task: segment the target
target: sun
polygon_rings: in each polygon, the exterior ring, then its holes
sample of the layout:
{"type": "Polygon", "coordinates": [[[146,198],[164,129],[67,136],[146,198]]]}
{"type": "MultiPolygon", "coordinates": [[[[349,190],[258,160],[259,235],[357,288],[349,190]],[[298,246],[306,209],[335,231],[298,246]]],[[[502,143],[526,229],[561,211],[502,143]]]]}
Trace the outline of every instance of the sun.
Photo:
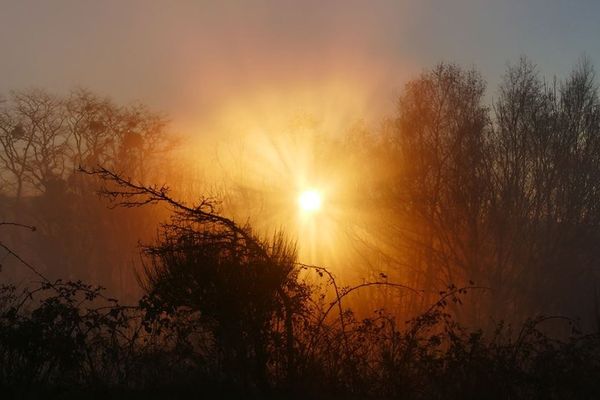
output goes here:
{"type": "Polygon", "coordinates": [[[321,207],[321,201],[322,203],[321,195],[318,190],[312,189],[301,192],[298,198],[298,204],[301,210],[305,212],[309,212],[310,213],[319,211],[321,207]]]}

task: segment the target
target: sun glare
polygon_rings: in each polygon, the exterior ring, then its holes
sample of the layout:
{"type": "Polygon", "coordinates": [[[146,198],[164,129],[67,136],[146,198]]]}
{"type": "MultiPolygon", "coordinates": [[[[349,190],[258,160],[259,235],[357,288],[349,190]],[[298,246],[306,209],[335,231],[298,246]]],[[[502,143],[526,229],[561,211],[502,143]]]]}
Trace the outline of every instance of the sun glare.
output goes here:
{"type": "Polygon", "coordinates": [[[321,207],[321,196],[319,192],[315,190],[311,189],[312,190],[307,190],[302,192],[299,196],[298,201],[299,206],[302,211],[309,212],[314,212],[318,211],[321,207]]]}

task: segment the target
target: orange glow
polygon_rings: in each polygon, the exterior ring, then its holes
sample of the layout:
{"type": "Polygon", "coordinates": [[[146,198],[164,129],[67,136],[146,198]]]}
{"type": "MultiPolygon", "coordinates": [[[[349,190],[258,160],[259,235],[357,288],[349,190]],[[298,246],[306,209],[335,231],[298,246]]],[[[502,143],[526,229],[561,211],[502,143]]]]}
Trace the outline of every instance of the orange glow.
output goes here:
{"type": "Polygon", "coordinates": [[[356,179],[366,172],[363,162],[352,161],[352,155],[340,149],[348,133],[355,128],[362,109],[367,108],[365,90],[360,82],[337,80],[314,86],[288,85],[288,93],[267,89],[252,96],[243,96],[226,106],[201,128],[195,142],[178,159],[182,166],[181,171],[195,175],[188,179],[181,177],[182,186],[186,192],[179,195],[193,203],[200,194],[223,200],[221,212],[237,221],[248,221],[257,233],[266,238],[281,229],[297,245],[299,262],[324,265],[335,270],[342,265],[348,265],[351,258],[360,250],[355,246],[362,246],[371,239],[364,229],[359,228],[370,210],[362,208],[361,192],[355,189],[356,179]]]}

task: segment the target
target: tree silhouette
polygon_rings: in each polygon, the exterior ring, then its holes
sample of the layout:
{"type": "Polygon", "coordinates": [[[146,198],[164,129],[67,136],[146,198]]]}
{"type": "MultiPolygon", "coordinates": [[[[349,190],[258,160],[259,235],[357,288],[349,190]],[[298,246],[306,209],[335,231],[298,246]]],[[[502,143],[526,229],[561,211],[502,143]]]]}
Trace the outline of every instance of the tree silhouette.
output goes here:
{"type": "Polygon", "coordinates": [[[269,243],[254,236],[249,226],[240,227],[232,220],[217,214],[215,201],[204,199],[194,206],[188,206],[169,197],[167,187],[139,185],[104,168],[89,171],[82,169],[87,174],[99,176],[107,183],[100,192],[118,205],[129,208],[164,202],[175,212],[170,222],[162,226],[158,244],[144,247],[144,252],[150,259],[139,279],[149,295],[142,301],[149,311],[148,317],[159,316],[164,312],[174,312],[183,307],[199,313],[197,317],[205,323],[221,350],[226,373],[236,375],[228,377],[246,384],[254,383],[263,390],[268,388],[267,370],[272,358],[285,359],[286,371],[276,371],[292,380],[295,374],[294,355],[294,317],[301,312],[309,293],[308,287],[298,280],[298,269],[294,246],[288,242],[283,234],[277,234],[269,243]]]}

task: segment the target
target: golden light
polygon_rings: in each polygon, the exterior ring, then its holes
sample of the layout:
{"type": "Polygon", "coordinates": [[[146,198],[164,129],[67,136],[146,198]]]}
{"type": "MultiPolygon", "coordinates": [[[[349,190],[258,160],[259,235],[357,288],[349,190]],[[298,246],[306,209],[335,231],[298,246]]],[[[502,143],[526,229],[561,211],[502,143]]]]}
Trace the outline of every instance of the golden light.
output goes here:
{"type": "MultiPolygon", "coordinates": [[[[298,260],[307,264],[326,265],[334,270],[346,265],[348,259],[355,254],[355,238],[360,234],[356,226],[362,219],[362,213],[370,209],[354,207],[353,196],[357,194],[352,189],[359,169],[354,165],[355,159],[340,151],[341,142],[336,132],[345,132],[354,129],[354,125],[348,127],[340,115],[341,106],[314,117],[282,107],[273,101],[264,110],[282,110],[275,113],[264,114],[258,110],[255,116],[235,113],[227,114],[236,126],[223,133],[216,152],[217,162],[211,157],[204,158],[210,162],[200,173],[210,170],[216,166],[222,169],[215,187],[232,188],[227,192],[230,208],[227,213],[237,220],[250,220],[255,231],[267,237],[281,228],[297,246],[298,260]]],[[[191,160],[197,160],[197,150],[190,155],[191,160]]],[[[360,244],[365,243],[366,239],[360,237],[360,244]]]]}
{"type": "Polygon", "coordinates": [[[318,211],[321,207],[321,195],[317,190],[311,189],[310,190],[306,190],[302,192],[299,196],[298,201],[299,206],[302,211],[309,212],[314,212],[318,211]]]}

